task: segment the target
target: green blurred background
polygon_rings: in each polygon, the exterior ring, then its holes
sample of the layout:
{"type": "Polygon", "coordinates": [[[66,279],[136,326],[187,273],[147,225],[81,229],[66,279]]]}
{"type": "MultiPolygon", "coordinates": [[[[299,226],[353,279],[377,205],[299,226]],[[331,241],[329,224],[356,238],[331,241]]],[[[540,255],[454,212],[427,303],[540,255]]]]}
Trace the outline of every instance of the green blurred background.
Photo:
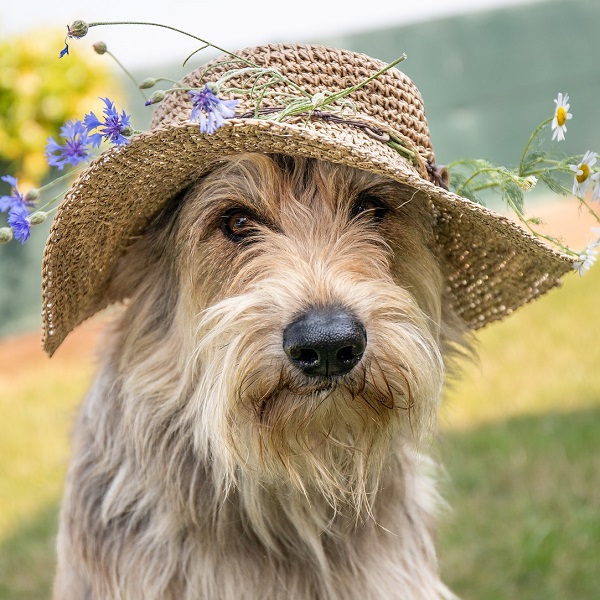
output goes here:
{"type": "MultiPolygon", "coordinates": [[[[564,287],[477,334],[481,357],[477,364],[464,366],[464,379],[451,385],[441,416],[442,432],[431,451],[449,469],[444,491],[453,509],[443,518],[440,547],[444,579],[465,599],[571,600],[600,598],[600,347],[598,340],[600,273],[596,268],[584,277],[567,276],[564,287]]],[[[408,58],[401,66],[422,91],[439,164],[473,155],[510,166],[517,159],[533,128],[551,114],[557,92],[570,93],[573,117],[563,149],[567,154],[599,149],[600,113],[596,107],[600,89],[600,69],[593,45],[600,27],[600,3],[578,0],[548,0],[354,35],[302,40],[345,47],[390,61],[406,51],[408,58]]],[[[47,599],[54,565],[54,534],[74,411],[93,374],[96,324],[86,325],[50,362],[38,349],[40,302],[40,258],[45,236],[43,229],[34,231],[30,244],[0,246],[0,338],[0,468],[0,599],[47,599]]],[[[31,39],[2,40],[0,51],[0,174],[16,173],[34,185],[49,178],[39,160],[32,160],[31,135],[13,122],[43,121],[39,140],[55,134],[64,120],[101,107],[89,104],[100,95],[119,98],[134,114],[134,125],[144,129],[150,118],[137,93],[106,56],[97,57],[82,40],[70,60],[81,72],[62,90],[54,56],[65,32],[58,31],[30,57],[15,65],[16,57],[32,46],[31,39]],[[6,76],[8,65],[19,73],[46,72],[63,107],[42,118],[34,98],[29,104],[15,90],[14,77],[6,76]],[[4,143],[11,126],[22,152],[4,143]]],[[[136,77],[183,74],[187,69],[168,64],[135,73],[136,77]]],[[[532,193],[533,204],[543,212],[549,196],[532,193]]],[[[0,195],[9,192],[1,181],[0,195]]]]}

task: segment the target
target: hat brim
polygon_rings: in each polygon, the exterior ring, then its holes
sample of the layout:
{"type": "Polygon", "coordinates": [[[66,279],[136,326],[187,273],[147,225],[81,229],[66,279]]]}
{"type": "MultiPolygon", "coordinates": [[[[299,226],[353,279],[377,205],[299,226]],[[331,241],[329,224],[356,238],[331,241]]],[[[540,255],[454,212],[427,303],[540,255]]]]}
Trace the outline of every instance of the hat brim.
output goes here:
{"type": "Polygon", "coordinates": [[[517,308],[560,284],[560,278],[573,267],[574,260],[545,245],[510,219],[426,181],[398,152],[359,129],[337,124],[312,121],[293,123],[233,118],[211,135],[200,133],[198,126],[187,122],[156,129],[134,137],[128,145],[107,150],[81,173],[61,203],[53,223],[44,254],[42,300],[45,349],[51,356],[71,330],[110,303],[124,298],[107,298],[106,291],[115,261],[169,200],[226,156],[246,152],[281,153],[316,158],[380,174],[416,190],[415,201],[433,202],[440,256],[451,304],[469,328],[475,329],[506,316],[517,308]]]}

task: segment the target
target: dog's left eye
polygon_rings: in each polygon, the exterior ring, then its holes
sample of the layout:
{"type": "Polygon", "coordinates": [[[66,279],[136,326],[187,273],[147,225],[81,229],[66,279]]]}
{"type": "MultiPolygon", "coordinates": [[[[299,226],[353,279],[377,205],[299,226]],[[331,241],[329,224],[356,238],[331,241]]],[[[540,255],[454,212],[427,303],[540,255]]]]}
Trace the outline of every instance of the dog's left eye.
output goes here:
{"type": "Polygon", "coordinates": [[[221,228],[225,235],[233,241],[239,242],[247,239],[257,233],[257,222],[255,217],[248,212],[238,209],[225,214],[222,218],[221,228]]]}
{"type": "Polygon", "coordinates": [[[356,218],[363,215],[368,218],[373,222],[377,223],[382,221],[389,209],[385,202],[375,195],[367,193],[361,193],[358,197],[351,211],[351,217],[356,218]]]}

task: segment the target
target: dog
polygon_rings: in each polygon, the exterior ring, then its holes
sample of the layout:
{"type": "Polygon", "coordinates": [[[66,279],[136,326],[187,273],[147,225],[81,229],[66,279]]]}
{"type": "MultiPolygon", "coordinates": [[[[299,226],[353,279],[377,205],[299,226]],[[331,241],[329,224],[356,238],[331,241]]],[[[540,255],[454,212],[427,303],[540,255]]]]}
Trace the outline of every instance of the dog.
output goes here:
{"type": "Polygon", "coordinates": [[[380,175],[316,159],[277,154],[242,153],[224,160],[170,202],[120,258],[113,288],[128,298],[103,340],[101,367],[78,416],[60,521],[54,600],[160,599],[429,600],[455,597],[441,582],[435,548],[436,517],[443,504],[437,492],[437,467],[428,454],[444,384],[459,354],[472,352],[471,334],[447,301],[429,206],[414,200],[406,187],[380,175]]]}

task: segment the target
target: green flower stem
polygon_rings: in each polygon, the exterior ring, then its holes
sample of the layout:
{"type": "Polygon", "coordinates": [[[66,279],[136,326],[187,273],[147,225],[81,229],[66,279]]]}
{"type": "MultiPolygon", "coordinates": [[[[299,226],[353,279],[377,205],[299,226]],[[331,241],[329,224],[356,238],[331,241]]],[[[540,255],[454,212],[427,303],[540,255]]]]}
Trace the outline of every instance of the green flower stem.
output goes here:
{"type": "Polygon", "coordinates": [[[250,88],[250,92],[246,91],[252,97],[254,90],[268,87],[279,81],[283,82],[293,88],[306,98],[310,98],[310,95],[302,88],[287,78],[277,69],[260,67],[258,68],[249,67],[242,69],[236,69],[228,71],[225,75],[218,80],[217,85],[221,85],[231,79],[238,76],[247,74],[250,78],[254,78],[254,82],[250,88]],[[265,83],[258,84],[259,80],[267,76],[272,78],[265,83]]]}
{"type": "Polygon", "coordinates": [[[64,198],[66,191],[65,189],[64,191],[50,199],[46,203],[41,206],[35,208],[36,211],[43,211],[49,213],[58,209],[58,205],[57,202],[60,202],[64,198]]]}
{"type": "Polygon", "coordinates": [[[500,182],[488,182],[490,183],[480,185],[472,188],[472,191],[475,192],[480,191],[485,189],[489,189],[497,187],[502,187],[500,182]]]}
{"type": "MultiPolygon", "coordinates": [[[[239,90],[239,92],[248,94],[252,96],[255,89],[269,86],[278,81],[284,82],[298,91],[305,97],[310,98],[309,94],[299,86],[281,74],[277,69],[258,67],[247,67],[240,69],[233,69],[229,71],[216,82],[217,87],[220,87],[229,80],[233,78],[246,75],[250,78],[254,78],[254,82],[249,92],[247,89],[239,90]],[[268,82],[258,85],[258,81],[268,75],[272,76],[268,82]]],[[[232,90],[226,90],[230,92],[232,90]]]]}
{"type": "Polygon", "coordinates": [[[206,45],[235,58],[247,64],[256,68],[260,68],[260,66],[240,56],[199,37],[174,27],[167,25],[152,22],[132,21],[118,21],[114,22],[98,22],[88,23],[88,27],[120,25],[136,25],[157,27],[167,29],[181,34],[194,39],[206,45]]]}
{"type": "Polygon", "coordinates": [[[204,45],[194,51],[186,57],[182,64],[182,67],[186,67],[185,66],[190,58],[196,54],[209,47],[211,46],[207,43],[204,44],[204,45]]]}
{"type": "Polygon", "coordinates": [[[508,198],[507,199],[508,204],[515,213],[520,221],[530,232],[535,238],[542,239],[547,241],[558,248],[563,252],[572,256],[578,257],[579,253],[569,248],[563,244],[557,239],[553,237],[538,231],[531,226],[529,220],[516,204],[508,198]]]}
{"type": "Polygon", "coordinates": [[[366,79],[355,85],[330,95],[326,97],[321,106],[322,107],[326,106],[331,103],[343,98],[353,92],[363,87],[371,81],[378,77],[408,58],[404,52],[401,56],[394,61],[386,65],[381,69],[366,79]]]}
{"type": "Polygon", "coordinates": [[[572,172],[569,168],[569,164],[562,160],[554,160],[543,158],[535,162],[538,163],[546,163],[551,166],[536,169],[532,170],[523,171],[520,177],[524,177],[532,175],[536,176],[544,173],[550,171],[557,171],[562,172],[568,174],[572,174],[572,172]]]}
{"type": "Polygon", "coordinates": [[[163,77],[159,77],[155,79],[156,84],[157,82],[163,81],[171,83],[176,85],[180,83],[180,81],[169,78],[163,77]]]}
{"type": "Polygon", "coordinates": [[[464,164],[465,163],[465,159],[457,159],[459,160],[452,161],[448,163],[445,165],[448,170],[450,170],[456,167],[458,167],[464,164]]]}
{"type": "Polygon", "coordinates": [[[45,191],[50,189],[55,186],[59,183],[67,179],[76,173],[84,169],[88,164],[81,164],[73,168],[66,173],[60,176],[53,179],[48,183],[36,189],[41,193],[45,191]]]}
{"type": "Polygon", "coordinates": [[[594,210],[583,198],[579,197],[577,197],[581,204],[583,204],[591,215],[592,215],[597,222],[600,223],[600,217],[594,210]]]}
{"type": "Polygon", "coordinates": [[[569,173],[565,169],[557,166],[552,166],[554,167],[541,168],[525,171],[522,177],[531,176],[535,176],[543,174],[550,171],[557,171],[565,173],[569,173]]]}
{"type": "MultiPolygon", "coordinates": [[[[53,180],[37,189],[40,195],[45,192],[55,187],[62,182],[64,182],[80,171],[87,167],[87,163],[85,163],[73,168],[68,172],[60,176],[53,179],[53,180]]],[[[62,192],[48,201],[44,204],[40,206],[35,206],[35,211],[42,211],[63,197],[65,192],[62,192]]]]}
{"type": "MultiPolygon", "coordinates": [[[[484,168],[475,170],[463,183],[455,192],[458,195],[462,195],[462,192],[469,183],[479,175],[483,173],[492,172],[498,172],[497,168],[491,167],[487,167],[489,168],[484,168]]],[[[460,163],[460,161],[455,161],[456,163],[460,163]]],[[[450,169],[451,167],[449,164],[448,168],[450,169]]]]}
{"type": "Polygon", "coordinates": [[[522,166],[524,162],[525,158],[532,143],[539,133],[546,125],[552,121],[553,117],[552,116],[542,122],[532,133],[523,151],[519,164],[518,172],[519,176],[523,176],[523,171],[522,166]]]}
{"type": "Polygon", "coordinates": [[[403,156],[412,162],[416,161],[415,160],[415,153],[404,146],[400,143],[394,140],[390,140],[385,143],[403,156]]]}
{"type": "Polygon", "coordinates": [[[142,96],[145,102],[147,99],[147,97],[141,89],[139,89],[138,84],[139,83],[121,62],[117,58],[113,53],[108,50],[106,50],[105,54],[108,54],[116,63],[130,80],[142,96]]]}
{"type": "MultiPolygon", "coordinates": [[[[126,21],[120,22],[95,22],[87,24],[89,28],[98,26],[119,25],[137,25],[158,27],[170,30],[181,34],[187,36],[200,42],[206,47],[211,47],[238,60],[251,67],[264,70],[264,68],[257,64],[234,53],[212,43],[204,39],[174,27],[162,24],[150,22],[126,21]]],[[[279,74],[280,77],[293,87],[305,94],[305,92],[296,84],[279,74]]]]}

